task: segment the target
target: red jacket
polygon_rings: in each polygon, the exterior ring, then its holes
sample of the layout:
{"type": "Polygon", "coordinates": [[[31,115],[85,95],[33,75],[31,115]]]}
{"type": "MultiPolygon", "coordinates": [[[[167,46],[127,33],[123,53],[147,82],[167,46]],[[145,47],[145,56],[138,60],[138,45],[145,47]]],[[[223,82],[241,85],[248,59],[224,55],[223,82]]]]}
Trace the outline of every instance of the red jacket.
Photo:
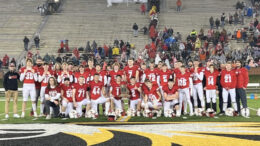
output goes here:
{"type": "Polygon", "coordinates": [[[243,68],[236,69],[237,79],[237,83],[236,88],[247,88],[247,85],[249,81],[248,72],[248,70],[247,69],[243,67],[243,68]]]}
{"type": "Polygon", "coordinates": [[[237,83],[237,78],[235,70],[228,71],[226,70],[222,70],[221,73],[221,81],[220,81],[223,88],[233,89],[236,88],[236,83],[237,85],[236,81],[237,83]]]}

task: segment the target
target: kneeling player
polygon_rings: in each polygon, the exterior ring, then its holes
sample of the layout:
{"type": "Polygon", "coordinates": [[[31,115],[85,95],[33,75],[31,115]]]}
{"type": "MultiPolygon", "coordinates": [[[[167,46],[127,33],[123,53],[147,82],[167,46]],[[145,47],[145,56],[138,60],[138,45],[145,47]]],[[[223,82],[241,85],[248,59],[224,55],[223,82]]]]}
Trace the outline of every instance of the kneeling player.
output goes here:
{"type": "Polygon", "coordinates": [[[81,76],[79,77],[79,81],[78,83],[73,85],[73,103],[75,108],[76,106],[76,110],[79,118],[80,117],[82,116],[82,106],[86,105],[90,103],[89,99],[87,97],[87,85],[85,84],[84,83],[85,80],[83,76],[81,76]]]}
{"type": "Polygon", "coordinates": [[[120,98],[121,93],[120,89],[121,85],[125,85],[126,83],[121,81],[121,76],[119,75],[116,76],[116,80],[112,85],[111,83],[110,94],[112,96],[111,101],[112,99],[111,104],[112,109],[115,109],[116,113],[117,116],[121,116],[122,111],[123,113],[122,103],[121,96],[120,98]]]}
{"type": "MultiPolygon", "coordinates": [[[[105,98],[106,94],[105,95],[105,90],[104,83],[98,80],[100,79],[99,74],[95,74],[94,76],[94,80],[90,82],[89,81],[90,92],[91,106],[91,110],[96,114],[94,115],[98,115],[97,108],[98,108],[98,104],[102,104],[105,103],[105,113],[103,114],[107,115],[110,107],[110,100],[109,98],[105,98]]],[[[87,117],[89,117],[92,115],[88,114],[87,117]]]]}
{"type": "Polygon", "coordinates": [[[170,79],[168,82],[168,86],[164,86],[163,88],[164,94],[164,116],[167,117],[171,117],[173,113],[173,109],[175,108],[176,112],[176,116],[179,117],[181,113],[180,114],[179,107],[179,103],[178,98],[179,94],[178,93],[178,89],[177,85],[173,85],[175,84],[173,80],[174,79],[170,79]]]}
{"type": "Polygon", "coordinates": [[[61,85],[61,89],[62,105],[61,111],[62,113],[62,118],[63,118],[68,115],[71,111],[72,109],[73,111],[73,98],[72,100],[73,90],[72,85],[70,85],[70,80],[69,78],[65,78],[64,80],[64,84],[61,85]]]}
{"type": "Polygon", "coordinates": [[[130,108],[129,108],[132,116],[134,114],[135,116],[135,111],[138,111],[136,112],[137,116],[140,116],[141,105],[141,101],[140,97],[141,87],[140,83],[136,83],[136,81],[135,77],[131,77],[130,80],[130,84],[127,86],[130,92],[130,108]]]}
{"type": "Polygon", "coordinates": [[[156,84],[151,84],[153,83],[149,80],[146,80],[145,85],[146,86],[148,87],[143,89],[146,89],[142,92],[144,92],[144,99],[142,103],[142,107],[146,110],[145,111],[149,109],[154,110],[158,112],[158,115],[156,116],[160,116],[161,115],[160,111],[161,113],[160,109],[162,105],[161,100],[161,96],[158,85],[156,84]]]}
{"type": "Polygon", "coordinates": [[[219,74],[219,72],[214,70],[214,66],[213,64],[209,66],[209,71],[205,71],[206,83],[206,88],[205,86],[206,94],[206,99],[207,105],[205,106],[209,108],[211,107],[210,105],[212,101],[212,107],[215,112],[216,112],[216,88],[217,78],[219,74]]]}

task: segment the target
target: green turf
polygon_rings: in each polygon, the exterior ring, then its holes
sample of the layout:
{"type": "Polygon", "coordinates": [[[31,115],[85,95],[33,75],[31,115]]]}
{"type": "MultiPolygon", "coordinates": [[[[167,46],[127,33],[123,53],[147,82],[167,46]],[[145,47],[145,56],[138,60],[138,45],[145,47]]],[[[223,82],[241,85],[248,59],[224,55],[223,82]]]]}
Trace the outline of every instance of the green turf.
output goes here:
{"type": "MultiPolygon", "coordinates": [[[[205,117],[198,117],[194,116],[192,117],[188,116],[184,116],[177,118],[170,118],[160,117],[156,119],[147,118],[141,117],[133,117],[128,121],[131,122],[260,122],[260,117],[256,116],[256,111],[250,110],[251,114],[250,118],[248,119],[241,116],[237,117],[233,117],[221,116],[218,119],[205,117]],[[183,117],[187,117],[187,119],[183,119],[183,117]]],[[[26,117],[24,118],[16,119],[12,118],[12,113],[9,114],[10,118],[7,120],[3,120],[5,115],[4,112],[4,101],[0,101],[0,124],[12,124],[33,123],[60,123],[81,122],[107,122],[107,117],[100,115],[96,120],[83,118],[75,119],[71,119],[63,120],[58,118],[49,120],[45,120],[45,118],[43,117],[36,120],[32,120],[35,118],[29,116],[30,109],[26,111],[26,117]]],[[[260,108],[260,99],[258,100],[248,99],[248,107],[256,109],[260,108]]],[[[20,100],[18,103],[18,110],[22,110],[21,109],[22,102],[20,100]]],[[[12,105],[11,103],[9,108],[10,108],[9,112],[12,112],[12,105]]],[[[29,106],[32,104],[28,101],[27,108],[31,107],[29,106]]],[[[21,114],[21,111],[17,113],[21,114]]],[[[39,107],[38,109],[38,114],[39,112],[39,107]]]]}

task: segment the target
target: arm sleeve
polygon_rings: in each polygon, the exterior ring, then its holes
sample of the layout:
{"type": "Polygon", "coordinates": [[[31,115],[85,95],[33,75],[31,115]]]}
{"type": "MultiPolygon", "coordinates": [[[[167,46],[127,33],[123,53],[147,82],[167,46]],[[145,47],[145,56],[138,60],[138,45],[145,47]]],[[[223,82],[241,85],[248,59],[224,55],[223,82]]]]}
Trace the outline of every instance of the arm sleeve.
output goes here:
{"type": "Polygon", "coordinates": [[[35,73],[33,74],[34,78],[34,81],[38,82],[36,81],[38,81],[38,77],[37,73],[35,73]]]}
{"type": "Polygon", "coordinates": [[[247,69],[245,69],[245,73],[243,74],[244,76],[244,86],[243,84],[244,88],[248,88],[247,87],[249,80],[249,78],[247,69]]]}
{"type": "Polygon", "coordinates": [[[159,87],[160,85],[160,76],[157,76],[157,83],[159,87]]]}
{"type": "Polygon", "coordinates": [[[107,76],[104,76],[104,85],[106,85],[108,81],[107,78],[107,76]]]}
{"type": "Polygon", "coordinates": [[[144,83],[145,82],[146,74],[143,74],[142,77],[142,83],[144,83]]]}
{"type": "Polygon", "coordinates": [[[108,77],[107,84],[110,85],[111,79],[111,77],[108,77]]]}
{"type": "Polygon", "coordinates": [[[20,81],[23,81],[25,77],[25,75],[26,74],[22,73],[21,72],[20,81]]]}
{"type": "Polygon", "coordinates": [[[42,80],[43,80],[45,76],[43,75],[41,75],[43,76],[39,75],[38,80],[38,82],[42,82],[42,80]]]}
{"type": "Polygon", "coordinates": [[[73,80],[73,76],[71,75],[69,75],[70,81],[72,84],[73,80]]]}

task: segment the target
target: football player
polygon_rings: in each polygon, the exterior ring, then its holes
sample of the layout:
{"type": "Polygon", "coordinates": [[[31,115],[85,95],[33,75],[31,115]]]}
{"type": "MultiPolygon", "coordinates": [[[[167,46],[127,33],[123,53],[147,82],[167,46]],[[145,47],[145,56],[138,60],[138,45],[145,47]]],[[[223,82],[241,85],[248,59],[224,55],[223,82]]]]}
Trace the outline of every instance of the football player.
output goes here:
{"type": "MultiPolygon", "coordinates": [[[[172,80],[172,73],[171,71],[167,69],[167,65],[164,63],[162,66],[162,70],[158,71],[157,82],[158,86],[159,84],[161,95],[164,96],[164,94],[162,89],[165,85],[166,87],[168,83],[168,81],[171,77],[172,80]]],[[[164,101],[164,98],[163,99],[164,101]]]]}
{"type": "Polygon", "coordinates": [[[167,115],[168,114],[167,111],[172,110],[175,108],[176,112],[176,116],[179,117],[181,113],[180,114],[179,105],[179,100],[178,100],[179,98],[178,87],[175,83],[173,79],[171,79],[168,81],[168,85],[164,86],[163,85],[164,99],[164,105],[163,103],[164,111],[164,115],[167,115]]]}
{"type": "Polygon", "coordinates": [[[82,76],[79,77],[79,82],[73,85],[73,104],[75,108],[76,106],[76,110],[79,117],[83,116],[82,115],[82,106],[86,105],[90,103],[87,92],[87,88],[88,88],[87,84],[84,84],[84,82],[85,78],[82,76]]]}
{"type": "Polygon", "coordinates": [[[109,80],[108,78],[109,82],[108,80],[109,85],[111,85],[115,83],[118,75],[122,77],[123,79],[124,77],[123,78],[124,74],[125,73],[121,70],[120,69],[120,64],[116,62],[116,63],[113,64],[113,70],[109,72],[109,80]]]}
{"type": "Polygon", "coordinates": [[[223,88],[222,94],[223,98],[223,111],[225,112],[227,108],[228,96],[229,95],[230,95],[232,104],[235,111],[237,112],[236,94],[235,88],[236,88],[237,79],[236,74],[234,70],[232,70],[232,65],[230,61],[226,63],[226,69],[222,70],[221,73],[221,79],[220,81],[223,88]]]}
{"type": "Polygon", "coordinates": [[[69,78],[65,78],[64,80],[64,84],[61,85],[61,90],[62,106],[61,110],[62,116],[61,114],[62,118],[63,118],[67,116],[71,111],[72,109],[73,111],[73,97],[72,99],[73,93],[73,88],[70,82],[70,79],[69,78]]]}
{"type": "Polygon", "coordinates": [[[157,74],[158,72],[156,68],[155,70],[155,66],[154,61],[151,61],[149,64],[149,69],[146,69],[144,73],[143,78],[144,80],[148,79],[149,80],[154,84],[157,84],[157,74]]]}
{"type": "Polygon", "coordinates": [[[110,89],[111,101],[112,99],[111,104],[111,106],[114,111],[116,111],[117,115],[120,116],[121,116],[121,114],[123,111],[122,103],[120,95],[121,95],[121,85],[125,85],[127,83],[123,82],[122,81],[122,77],[119,75],[116,76],[116,81],[112,84],[111,85],[110,89]]]}
{"type": "Polygon", "coordinates": [[[85,70],[89,75],[89,79],[92,79],[93,81],[93,77],[96,71],[94,64],[94,62],[93,58],[90,58],[88,61],[88,66],[85,70]]]}
{"type": "Polygon", "coordinates": [[[64,79],[67,78],[69,78],[71,83],[72,81],[73,83],[73,79],[72,72],[69,72],[68,69],[68,65],[65,61],[62,65],[62,72],[61,70],[58,74],[57,82],[61,84],[65,83],[64,82],[64,79]]]}
{"type": "Polygon", "coordinates": [[[198,98],[197,96],[198,94],[201,104],[203,111],[205,107],[205,102],[203,92],[203,87],[202,83],[204,75],[203,68],[199,67],[200,62],[199,61],[195,59],[194,62],[194,68],[191,68],[190,71],[192,75],[193,83],[193,92],[192,96],[193,94],[194,106],[196,108],[198,108],[198,98]]]}
{"type": "Polygon", "coordinates": [[[206,90],[206,98],[207,106],[205,107],[209,108],[211,107],[210,104],[212,101],[212,107],[215,112],[216,112],[216,95],[217,79],[218,75],[219,77],[219,72],[216,70],[215,69],[213,64],[212,64],[208,67],[209,71],[207,70],[205,71],[206,85],[204,89],[206,90]]]}
{"type": "Polygon", "coordinates": [[[78,83],[78,80],[80,76],[83,76],[85,78],[84,83],[84,84],[87,83],[88,79],[89,81],[89,73],[84,71],[86,70],[85,69],[83,65],[80,65],[79,68],[79,72],[75,72],[74,75],[74,83],[78,83]]]}
{"type": "Polygon", "coordinates": [[[130,79],[133,77],[135,77],[138,82],[139,80],[139,69],[138,71],[139,67],[136,65],[134,65],[134,60],[133,58],[129,58],[128,60],[128,64],[129,65],[125,66],[124,70],[127,82],[130,83],[130,79]]]}
{"type": "Polygon", "coordinates": [[[179,107],[180,113],[181,113],[183,101],[186,100],[187,100],[188,105],[189,103],[190,116],[193,116],[194,115],[193,111],[193,107],[190,99],[190,88],[192,92],[192,81],[190,73],[185,71],[185,67],[183,64],[180,68],[180,72],[181,72],[180,74],[176,74],[176,79],[179,90],[179,97],[180,109],[179,107]]]}
{"type": "Polygon", "coordinates": [[[32,68],[33,66],[32,60],[28,58],[26,61],[26,66],[21,68],[20,71],[21,76],[20,77],[20,81],[23,82],[23,97],[22,112],[21,117],[24,118],[25,116],[25,110],[29,95],[31,98],[32,104],[34,115],[34,117],[37,117],[36,106],[36,92],[35,83],[38,79],[36,71],[32,68]]]}
{"type": "Polygon", "coordinates": [[[91,109],[97,114],[98,114],[98,104],[102,104],[105,103],[105,111],[104,115],[108,115],[108,113],[110,106],[110,99],[105,97],[106,95],[105,90],[104,83],[99,80],[100,79],[100,75],[96,73],[94,76],[94,80],[90,82],[89,81],[89,85],[90,91],[89,89],[91,109]]]}
{"type": "Polygon", "coordinates": [[[131,77],[130,82],[127,87],[130,92],[130,110],[134,111],[138,111],[136,112],[137,116],[140,116],[141,106],[141,100],[140,96],[142,95],[140,95],[141,89],[141,84],[136,82],[136,81],[135,77],[131,77]]]}
{"type": "Polygon", "coordinates": [[[104,69],[103,71],[100,64],[96,64],[96,70],[95,74],[99,74],[99,81],[101,81],[105,87],[107,84],[107,79],[108,81],[107,77],[107,73],[104,69]]]}
{"type": "Polygon", "coordinates": [[[38,116],[42,117],[43,116],[44,104],[45,94],[45,90],[48,84],[49,78],[53,76],[53,73],[50,69],[49,71],[49,67],[48,63],[44,63],[43,68],[43,69],[44,70],[40,71],[38,80],[41,84],[41,88],[40,95],[41,99],[39,100],[41,101],[40,108],[40,115],[38,116]]]}

